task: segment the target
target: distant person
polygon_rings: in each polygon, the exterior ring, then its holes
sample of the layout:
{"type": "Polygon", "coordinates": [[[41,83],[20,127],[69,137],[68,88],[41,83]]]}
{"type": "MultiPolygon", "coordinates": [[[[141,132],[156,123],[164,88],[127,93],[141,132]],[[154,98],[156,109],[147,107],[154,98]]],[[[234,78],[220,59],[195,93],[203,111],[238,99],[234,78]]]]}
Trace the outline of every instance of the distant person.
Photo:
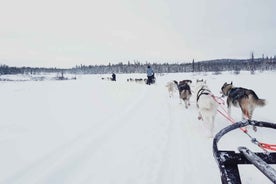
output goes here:
{"type": "Polygon", "coordinates": [[[112,78],[111,79],[112,81],[116,81],[116,77],[115,73],[112,73],[112,78]]]}
{"type": "Polygon", "coordinates": [[[148,65],[147,70],[147,79],[148,77],[146,85],[147,84],[149,85],[153,83],[154,77],[154,72],[150,65],[148,65]]]}

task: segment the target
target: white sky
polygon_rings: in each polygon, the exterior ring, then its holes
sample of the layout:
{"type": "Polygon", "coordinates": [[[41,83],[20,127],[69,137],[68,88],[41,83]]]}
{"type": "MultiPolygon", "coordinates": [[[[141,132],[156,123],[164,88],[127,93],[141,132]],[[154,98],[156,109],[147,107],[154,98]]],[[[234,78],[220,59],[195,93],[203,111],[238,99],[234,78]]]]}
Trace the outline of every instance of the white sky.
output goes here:
{"type": "Polygon", "coordinates": [[[276,0],[140,0],[56,0],[10,0],[0,2],[0,64],[5,64],[13,66],[71,67],[82,64],[89,65],[114,63],[138,60],[142,62],[189,62],[193,59],[200,60],[223,58],[249,58],[252,51],[256,57],[267,56],[274,56],[276,52],[276,19],[276,0]]]}

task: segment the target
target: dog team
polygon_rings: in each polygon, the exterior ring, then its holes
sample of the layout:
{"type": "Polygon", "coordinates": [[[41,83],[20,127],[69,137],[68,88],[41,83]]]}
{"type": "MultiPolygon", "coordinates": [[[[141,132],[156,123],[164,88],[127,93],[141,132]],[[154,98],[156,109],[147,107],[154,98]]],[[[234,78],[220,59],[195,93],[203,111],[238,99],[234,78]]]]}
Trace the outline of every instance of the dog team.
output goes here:
{"type": "MultiPolygon", "coordinates": [[[[247,119],[251,120],[252,118],[254,109],[259,106],[260,107],[264,106],[267,102],[263,99],[260,99],[257,95],[253,90],[240,87],[234,87],[232,82],[227,84],[226,82],[221,86],[221,91],[222,97],[227,97],[226,101],[229,117],[231,114],[231,108],[232,106],[240,108],[242,113],[242,119],[247,119]]],[[[204,122],[208,128],[209,133],[208,137],[213,137],[215,116],[216,116],[219,104],[218,99],[211,91],[208,87],[205,80],[196,80],[195,89],[194,93],[196,98],[196,104],[198,111],[198,118],[204,122]]],[[[185,108],[188,108],[190,105],[190,99],[192,95],[192,91],[190,86],[192,82],[191,80],[183,80],[178,82],[174,80],[167,83],[166,86],[169,93],[169,97],[173,97],[173,95],[178,91],[179,99],[181,104],[183,100],[185,104],[185,108]]],[[[252,128],[256,131],[255,127],[252,128]]]]}

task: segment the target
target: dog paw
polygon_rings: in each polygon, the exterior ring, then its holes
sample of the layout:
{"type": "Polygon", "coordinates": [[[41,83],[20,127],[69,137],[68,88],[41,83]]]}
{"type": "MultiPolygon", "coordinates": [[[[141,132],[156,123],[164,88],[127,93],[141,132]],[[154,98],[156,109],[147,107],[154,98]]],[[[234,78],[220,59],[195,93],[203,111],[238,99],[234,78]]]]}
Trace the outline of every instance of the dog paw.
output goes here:
{"type": "Polygon", "coordinates": [[[253,129],[256,133],[257,131],[257,127],[255,126],[253,126],[253,129]]]}

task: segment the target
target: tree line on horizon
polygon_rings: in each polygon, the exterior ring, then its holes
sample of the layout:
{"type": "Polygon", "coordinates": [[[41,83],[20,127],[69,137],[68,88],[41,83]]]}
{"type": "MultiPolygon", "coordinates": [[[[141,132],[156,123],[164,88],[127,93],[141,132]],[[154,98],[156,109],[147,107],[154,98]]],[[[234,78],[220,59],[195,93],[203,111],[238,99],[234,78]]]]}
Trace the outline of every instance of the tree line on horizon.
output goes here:
{"type": "Polygon", "coordinates": [[[15,74],[30,74],[53,73],[59,73],[82,74],[99,74],[122,73],[145,73],[147,66],[151,65],[155,72],[156,73],[173,73],[196,72],[212,72],[219,73],[225,71],[234,71],[238,73],[241,71],[249,71],[253,72],[257,70],[261,71],[276,70],[276,56],[268,58],[269,57],[255,58],[254,57],[253,53],[251,59],[220,59],[205,61],[201,61],[195,62],[194,60],[189,63],[176,63],[172,64],[166,63],[142,63],[138,61],[134,61],[133,63],[129,62],[126,65],[121,62],[117,64],[99,65],[78,65],[70,69],[54,68],[25,67],[10,67],[7,65],[0,65],[0,75],[15,74]]]}

